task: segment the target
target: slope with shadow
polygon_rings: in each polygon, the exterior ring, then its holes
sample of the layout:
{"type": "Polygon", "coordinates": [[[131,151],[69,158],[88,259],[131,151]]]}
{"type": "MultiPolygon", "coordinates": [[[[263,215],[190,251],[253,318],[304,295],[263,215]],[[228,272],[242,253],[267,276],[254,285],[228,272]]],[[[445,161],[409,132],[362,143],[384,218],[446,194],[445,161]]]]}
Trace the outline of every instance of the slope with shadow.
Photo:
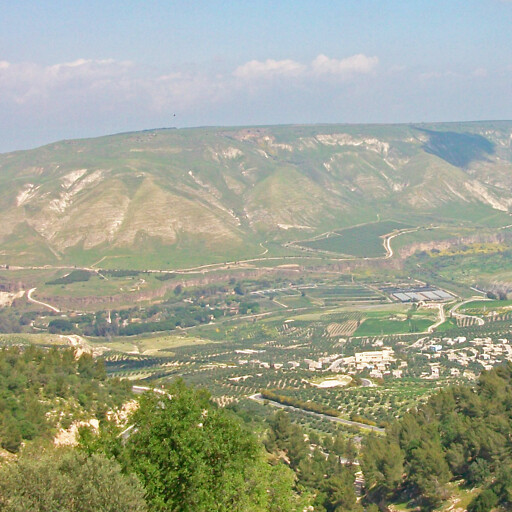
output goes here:
{"type": "Polygon", "coordinates": [[[428,153],[435,155],[456,167],[465,168],[475,161],[488,161],[488,158],[495,153],[495,143],[481,135],[472,133],[461,133],[450,131],[436,131],[418,128],[418,129],[429,136],[428,141],[423,145],[423,149],[428,153]]]}

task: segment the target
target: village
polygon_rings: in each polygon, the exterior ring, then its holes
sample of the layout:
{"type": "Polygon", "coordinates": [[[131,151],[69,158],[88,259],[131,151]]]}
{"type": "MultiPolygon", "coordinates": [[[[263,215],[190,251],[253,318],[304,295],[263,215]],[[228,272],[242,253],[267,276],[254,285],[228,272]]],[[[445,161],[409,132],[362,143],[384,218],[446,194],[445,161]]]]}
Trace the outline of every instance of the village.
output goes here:
{"type": "Polygon", "coordinates": [[[413,374],[409,370],[411,359],[416,359],[418,355],[424,362],[423,366],[429,371],[423,371],[418,375],[421,379],[430,380],[445,377],[461,378],[474,380],[482,370],[488,370],[506,361],[512,361],[512,346],[508,338],[501,338],[495,341],[490,337],[478,337],[468,340],[465,336],[452,337],[432,337],[427,336],[419,339],[407,347],[397,347],[397,353],[393,348],[383,346],[383,340],[376,340],[373,344],[378,350],[356,352],[352,355],[344,356],[338,353],[321,357],[317,359],[305,358],[301,361],[295,360],[284,362],[269,362],[256,354],[263,354],[266,350],[254,350],[248,349],[235,351],[241,358],[237,360],[238,365],[243,366],[247,365],[263,369],[288,370],[301,369],[320,373],[331,372],[357,376],[363,374],[369,378],[378,379],[388,378],[399,379],[413,374]]]}

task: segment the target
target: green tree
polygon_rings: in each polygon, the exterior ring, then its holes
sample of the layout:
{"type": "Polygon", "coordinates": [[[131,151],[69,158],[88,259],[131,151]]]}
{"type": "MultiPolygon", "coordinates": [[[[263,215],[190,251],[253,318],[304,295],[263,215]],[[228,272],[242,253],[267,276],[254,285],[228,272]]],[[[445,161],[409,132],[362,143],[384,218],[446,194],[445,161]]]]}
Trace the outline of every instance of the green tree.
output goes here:
{"type": "Polygon", "coordinates": [[[382,486],[386,491],[390,491],[400,484],[404,468],[404,458],[399,446],[388,439],[376,438],[369,438],[366,443],[365,449],[362,454],[362,458],[361,462],[366,481],[366,485],[369,487],[376,485],[382,486]]]}
{"type": "Polygon", "coordinates": [[[322,487],[324,499],[322,504],[328,512],[342,512],[361,511],[362,507],[358,504],[354,486],[354,476],[349,469],[341,467],[331,476],[326,479],[322,487]]]}
{"type": "Polygon", "coordinates": [[[291,422],[288,414],[280,409],[271,419],[266,445],[270,452],[277,450],[285,452],[290,464],[293,469],[297,468],[300,462],[308,454],[308,445],[304,439],[304,434],[301,428],[297,425],[291,422]]]}
{"type": "Polygon", "coordinates": [[[268,510],[272,505],[276,511],[285,510],[279,503],[294,500],[289,475],[272,471],[270,465],[266,463],[262,447],[250,433],[243,429],[239,421],[230,412],[215,407],[209,400],[209,395],[206,391],[189,389],[180,381],[176,381],[169,389],[170,395],[151,392],[141,397],[139,408],[128,421],[133,427],[123,435],[115,435],[115,429],[106,430],[97,438],[90,434],[83,437],[84,447],[90,451],[101,450],[118,459],[126,471],[136,473],[145,487],[147,501],[152,511],[159,512],[171,510],[176,512],[255,511],[268,510]],[[273,489],[275,483],[279,489],[279,499],[273,489]]]}
{"type": "Polygon", "coordinates": [[[76,450],[52,449],[39,455],[34,453],[24,454],[16,461],[4,465],[0,470],[0,512],[142,512],[147,510],[143,496],[144,492],[140,483],[134,475],[122,475],[119,464],[98,454],[89,456],[76,450]]]}
{"type": "Polygon", "coordinates": [[[445,485],[449,480],[451,476],[448,465],[445,459],[439,440],[433,439],[427,439],[422,442],[420,446],[412,452],[411,462],[409,468],[409,481],[415,484],[419,490],[421,494],[431,506],[435,506],[446,498],[446,492],[445,485]]]}
{"type": "Polygon", "coordinates": [[[468,507],[468,512],[488,512],[492,510],[498,503],[498,498],[492,490],[488,489],[482,492],[475,498],[471,502],[468,507]]]}

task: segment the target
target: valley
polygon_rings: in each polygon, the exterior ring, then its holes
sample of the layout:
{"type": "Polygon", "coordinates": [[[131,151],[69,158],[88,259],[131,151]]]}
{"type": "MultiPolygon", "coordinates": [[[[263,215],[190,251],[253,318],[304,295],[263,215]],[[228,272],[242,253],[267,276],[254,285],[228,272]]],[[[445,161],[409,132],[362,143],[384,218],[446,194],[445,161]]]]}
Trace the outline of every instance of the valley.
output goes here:
{"type": "Polygon", "coordinates": [[[481,373],[512,361],[512,235],[511,218],[512,122],[438,125],[270,127],[229,129],[161,130],[79,141],[65,141],[32,151],[0,155],[0,212],[4,221],[0,229],[0,345],[6,347],[71,348],[77,357],[86,353],[104,362],[107,375],[138,386],[168,386],[179,377],[190,386],[207,389],[218,406],[236,411],[256,423],[267,421],[281,408],[311,436],[339,436],[349,443],[382,436],[399,420],[450,385],[473,385],[481,373]]]}

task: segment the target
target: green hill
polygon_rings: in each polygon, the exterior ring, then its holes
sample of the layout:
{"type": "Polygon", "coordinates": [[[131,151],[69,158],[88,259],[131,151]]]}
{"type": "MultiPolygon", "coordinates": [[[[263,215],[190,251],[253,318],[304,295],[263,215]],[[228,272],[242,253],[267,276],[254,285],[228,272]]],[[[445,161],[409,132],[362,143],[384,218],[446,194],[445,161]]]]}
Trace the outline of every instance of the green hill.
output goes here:
{"type": "MultiPolygon", "coordinates": [[[[263,252],[261,244],[269,243],[270,253],[285,242],[310,239],[323,233],[377,220],[392,220],[418,226],[441,222],[485,225],[485,219],[498,213],[503,215],[502,225],[507,224],[506,213],[512,205],[512,121],[420,125],[331,125],[228,128],[166,129],[114,135],[93,139],[62,141],[41,148],[0,155],[0,264],[66,264],[89,265],[101,260],[104,267],[175,268],[254,257],[263,252]]],[[[287,247],[284,253],[299,254],[297,247],[287,247]]]]}

